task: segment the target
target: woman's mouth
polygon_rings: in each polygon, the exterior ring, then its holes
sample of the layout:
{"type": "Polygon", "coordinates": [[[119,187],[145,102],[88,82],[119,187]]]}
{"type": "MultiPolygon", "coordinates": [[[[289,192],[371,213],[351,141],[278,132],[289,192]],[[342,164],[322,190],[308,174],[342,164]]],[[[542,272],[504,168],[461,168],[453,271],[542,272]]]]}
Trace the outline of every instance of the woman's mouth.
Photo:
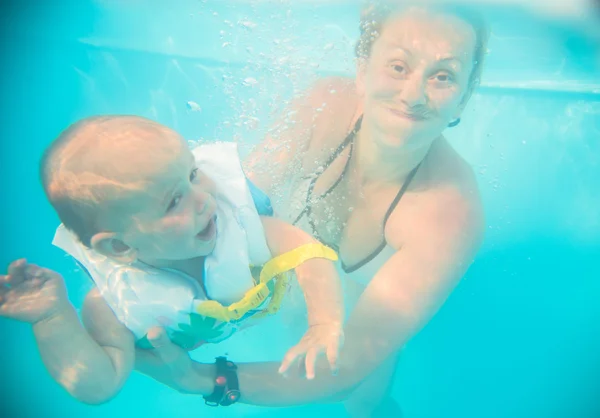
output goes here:
{"type": "Polygon", "coordinates": [[[215,235],[216,231],[216,216],[213,216],[205,228],[196,235],[196,237],[200,240],[205,241],[209,241],[213,239],[215,235]]]}
{"type": "Polygon", "coordinates": [[[425,117],[417,114],[407,113],[390,107],[389,109],[390,113],[391,111],[394,115],[399,116],[412,121],[423,121],[427,118],[425,117]]]}

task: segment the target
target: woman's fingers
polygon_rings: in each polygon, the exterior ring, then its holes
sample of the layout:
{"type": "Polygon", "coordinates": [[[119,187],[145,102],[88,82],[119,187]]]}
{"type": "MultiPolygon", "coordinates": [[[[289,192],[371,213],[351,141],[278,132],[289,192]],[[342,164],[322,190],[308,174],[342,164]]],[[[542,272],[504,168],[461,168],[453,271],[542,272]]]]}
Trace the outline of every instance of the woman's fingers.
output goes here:
{"type": "Polygon", "coordinates": [[[297,345],[288,351],[285,356],[278,371],[281,374],[287,374],[291,367],[298,358],[302,355],[302,351],[297,345]]]}
{"type": "Polygon", "coordinates": [[[315,375],[315,367],[316,363],[319,353],[318,349],[313,348],[308,350],[305,361],[306,379],[310,380],[314,379],[315,375]]]}
{"type": "Polygon", "coordinates": [[[341,345],[338,339],[335,343],[331,344],[327,347],[326,354],[330,368],[333,374],[336,375],[338,371],[338,363],[339,353],[341,345]]]}

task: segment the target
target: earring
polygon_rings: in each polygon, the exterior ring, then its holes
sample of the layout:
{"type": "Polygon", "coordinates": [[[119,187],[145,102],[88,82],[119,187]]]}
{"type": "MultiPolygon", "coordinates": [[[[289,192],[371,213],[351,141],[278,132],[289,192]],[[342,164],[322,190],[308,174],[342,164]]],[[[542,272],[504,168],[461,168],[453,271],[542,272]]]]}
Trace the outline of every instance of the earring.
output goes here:
{"type": "Polygon", "coordinates": [[[459,124],[461,120],[462,119],[458,118],[456,120],[451,122],[451,123],[447,126],[451,128],[456,126],[459,125],[459,124]]]}

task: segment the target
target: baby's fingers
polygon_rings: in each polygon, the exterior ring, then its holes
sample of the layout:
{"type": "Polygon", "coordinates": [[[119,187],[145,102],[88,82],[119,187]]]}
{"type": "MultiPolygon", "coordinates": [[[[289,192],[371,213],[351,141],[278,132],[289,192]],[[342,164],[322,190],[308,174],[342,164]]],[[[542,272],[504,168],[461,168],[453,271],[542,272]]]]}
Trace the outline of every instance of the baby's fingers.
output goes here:
{"type": "Polygon", "coordinates": [[[154,350],[154,353],[167,365],[175,372],[181,366],[181,361],[184,360],[187,355],[181,348],[172,343],[164,329],[159,327],[153,327],[148,332],[147,337],[154,350]]]}
{"type": "Polygon", "coordinates": [[[25,259],[20,259],[13,262],[9,265],[8,271],[8,275],[2,277],[2,284],[11,286],[9,287],[14,287],[21,283],[25,278],[25,270],[27,263],[25,259]]]}
{"type": "MultiPolygon", "coordinates": [[[[9,289],[1,286],[0,284],[0,315],[5,308],[5,304],[8,292],[9,292],[9,289]]],[[[2,278],[1,276],[0,279],[2,278]]]]}
{"type": "Polygon", "coordinates": [[[23,273],[25,267],[26,267],[27,263],[26,259],[19,259],[14,261],[9,265],[8,272],[9,275],[15,275],[21,273],[23,273]]]}

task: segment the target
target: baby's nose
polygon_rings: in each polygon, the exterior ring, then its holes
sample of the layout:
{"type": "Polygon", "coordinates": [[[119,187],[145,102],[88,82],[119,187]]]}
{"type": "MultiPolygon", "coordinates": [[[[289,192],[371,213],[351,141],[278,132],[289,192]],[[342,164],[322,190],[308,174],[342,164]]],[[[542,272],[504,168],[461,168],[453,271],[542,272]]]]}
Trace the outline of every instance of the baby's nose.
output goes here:
{"type": "Polygon", "coordinates": [[[203,192],[195,192],[194,197],[195,209],[196,213],[201,214],[206,210],[207,204],[209,197],[207,193],[203,192]]]}

